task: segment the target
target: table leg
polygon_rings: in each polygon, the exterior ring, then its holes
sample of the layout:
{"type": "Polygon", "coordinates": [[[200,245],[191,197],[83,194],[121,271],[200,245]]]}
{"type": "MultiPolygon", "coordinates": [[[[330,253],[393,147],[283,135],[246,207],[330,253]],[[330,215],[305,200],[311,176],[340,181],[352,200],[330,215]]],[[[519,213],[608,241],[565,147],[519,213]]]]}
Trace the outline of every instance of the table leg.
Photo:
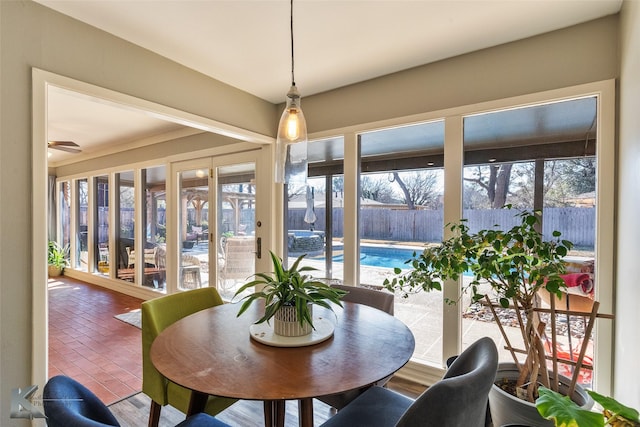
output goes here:
{"type": "Polygon", "coordinates": [[[264,407],[265,427],[284,427],[285,413],[285,400],[264,400],[264,407]]]}
{"type": "Polygon", "coordinates": [[[299,411],[299,427],[313,427],[314,420],[313,409],[313,402],[312,398],[306,398],[304,399],[300,399],[298,403],[299,411]]]}
{"type": "Polygon", "coordinates": [[[201,393],[196,391],[192,391],[188,409],[187,416],[190,416],[204,411],[208,398],[208,394],[201,393]]]}

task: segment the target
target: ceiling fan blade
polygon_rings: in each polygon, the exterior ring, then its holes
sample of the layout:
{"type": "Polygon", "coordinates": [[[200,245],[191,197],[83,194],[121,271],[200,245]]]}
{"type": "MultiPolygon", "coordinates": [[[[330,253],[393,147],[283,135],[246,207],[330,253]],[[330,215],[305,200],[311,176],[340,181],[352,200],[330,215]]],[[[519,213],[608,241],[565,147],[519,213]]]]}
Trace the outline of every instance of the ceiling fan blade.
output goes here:
{"type": "Polygon", "coordinates": [[[79,149],[65,146],[55,145],[50,145],[49,148],[67,152],[72,153],[79,153],[82,151],[79,149]]]}
{"type": "Polygon", "coordinates": [[[62,146],[75,147],[79,147],[79,145],[72,141],[49,141],[48,144],[51,147],[58,147],[62,146]]]}

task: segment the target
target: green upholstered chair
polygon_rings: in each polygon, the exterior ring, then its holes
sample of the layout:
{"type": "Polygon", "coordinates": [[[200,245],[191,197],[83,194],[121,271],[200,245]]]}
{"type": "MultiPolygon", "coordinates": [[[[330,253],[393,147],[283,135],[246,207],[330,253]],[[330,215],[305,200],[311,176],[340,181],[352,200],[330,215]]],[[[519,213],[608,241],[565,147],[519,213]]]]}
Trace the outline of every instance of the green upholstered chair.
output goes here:
{"type": "MultiPolygon", "coordinates": [[[[207,287],[164,296],[144,302],[141,307],[142,317],[142,336],[143,378],[142,391],[152,399],[150,411],[149,422],[149,427],[157,427],[162,406],[168,404],[185,413],[187,412],[191,395],[191,391],[168,380],[157,371],[150,360],[150,348],[155,338],[166,328],[177,321],[193,313],[212,307],[223,304],[222,299],[215,288],[207,287]]],[[[214,416],[231,405],[237,400],[226,398],[210,396],[205,407],[205,412],[214,416]]]]}

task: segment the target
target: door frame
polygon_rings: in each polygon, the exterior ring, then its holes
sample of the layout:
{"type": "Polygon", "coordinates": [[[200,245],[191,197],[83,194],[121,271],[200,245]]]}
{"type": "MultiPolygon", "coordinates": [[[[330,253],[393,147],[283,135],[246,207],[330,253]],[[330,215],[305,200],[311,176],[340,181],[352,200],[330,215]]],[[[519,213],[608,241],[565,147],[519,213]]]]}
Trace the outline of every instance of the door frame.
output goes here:
{"type": "MultiPolygon", "coordinates": [[[[90,97],[96,97],[109,102],[130,107],[167,120],[209,132],[226,136],[242,141],[258,144],[268,160],[272,159],[275,138],[244,129],[215,120],[156,103],[33,67],[32,72],[32,172],[31,248],[32,294],[32,349],[31,375],[33,384],[45,384],[48,378],[48,304],[47,243],[48,237],[47,204],[48,174],[47,137],[47,94],[49,86],[63,88],[90,97]]],[[[272,188],[265,191],[265,195],[275,192],[272,188]]],[[[265,185],[274,182],[268,176],[265,185]]]]}

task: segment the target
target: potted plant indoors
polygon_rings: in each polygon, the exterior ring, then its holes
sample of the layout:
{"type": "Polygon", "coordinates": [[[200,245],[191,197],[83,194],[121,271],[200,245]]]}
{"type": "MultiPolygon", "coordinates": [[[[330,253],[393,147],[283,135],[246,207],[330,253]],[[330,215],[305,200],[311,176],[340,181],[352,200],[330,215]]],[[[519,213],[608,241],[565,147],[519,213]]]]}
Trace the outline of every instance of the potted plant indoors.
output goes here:
{"type": "MultiPolygon", "coordinates": [[[[518,408],[515,412],[528,412],[538,421],[526,421],[531,425],[549,425],[538,414],[534,404],[540,377],[547,380],[546,357],[540,335],[538,314],[534,309],[538,291],[543,289],[561,298],[562,288],[566,286],[561,276],[566,270],[564,258],[573,246],[571,242],[560,239],[560,233],[555,231],[551,240],[544,240],[539,230],[539,212],[524,211],[518,214],[520,223],[509,230],[487,229],[472,233],[465,220],[448,226],[452,236],[437,246],[428,247],[408,261],[413,269],[403,273],[399,268],[394,278],[385,280],[384,285],[389,291],[399,291],[402,296],[421,291],[441,290],[442,283],[455,283],[464,274],[472,274],[472,280],[464,287],[463,292],[470,291],[473,302],[484,300],[490,306],[496,322],[501,322],[493,305],[493,297],[501,307],[515,310],[526,356],[525,363],[501,364],[497,378],[505,378],[500,369],[516,371],[509,379],[509,385],[520,399],[505,392],[496,386],[490,395],[491,410],[495,426],[514,422],[525,423],[522,419],[509,420],[510,415],[496,416],[506,406],[495,402],[506,399],[513,400],[515,405],[525,404],[526,409],[518,408]],[[497,392],[499,396],[491,398],[497,392]]],[[[585,400],[589,401],[588,396],[583,392],[585,400]]]]}
{"type": "Polygon", "coordinates": [[[313,324],[312,305],[318,305],[334,311],[330,303],[334,303],[342,306],[340,299],[347,292],[329,286],[321,281],[315,280],[302,272],[317,270],[309,266],[298,267],[305,255],[300,255],[288,269],[284,267],[281,259],[270,251],[274,271],[270,273],[258,273],[254,275],[258,278],[242,286],[235,294],[234,298],[250,288],[256,286],[256,291],[242,298],[243,303],[239,311],[238,316],[245,312],[252,303],[259,299],[264,299],[265,305],[265,313],[256,323],[268,322],[274,317],[274,333],[285,336],[299,336],[310,334],[314,328],[313,324]]]}
{"type": "Polygon", "coordinates": [[[587,393],[602,407],[602,412],[594,412],[580,407],[568,397],[541,386],[539,389],[539,396],[536,402],[536,406],[541,415],[546,419],[553,420],[557,427],[565,426],[569,427],[576,426],[603,427],[607,425],[614,427],[640,427],[640,417],[638,411],[622,404],[613,398],[604,396],[588,389],[587,393]]]}
{"type": "Polygon", "coordinates": [[[66,246],[64,247],[55,241],[48,241],[48,273],[50,277],[56,277],[61,275],[64,269],[68,264],[67,255],[68,257],[68,247],[66,246]]]}

